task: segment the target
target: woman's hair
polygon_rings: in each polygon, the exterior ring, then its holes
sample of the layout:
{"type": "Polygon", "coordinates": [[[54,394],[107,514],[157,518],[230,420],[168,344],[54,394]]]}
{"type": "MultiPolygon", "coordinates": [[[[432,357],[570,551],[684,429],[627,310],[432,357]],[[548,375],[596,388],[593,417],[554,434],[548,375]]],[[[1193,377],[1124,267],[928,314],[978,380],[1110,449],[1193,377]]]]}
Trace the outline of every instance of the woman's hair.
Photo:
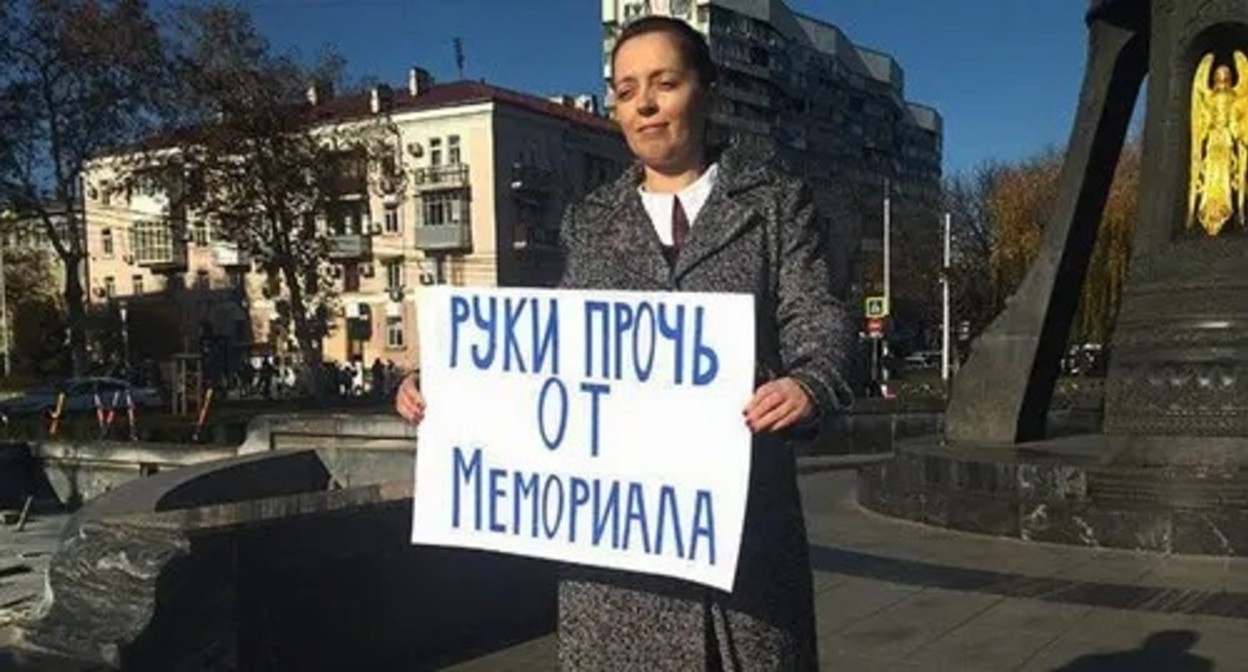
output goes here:
{"type": "Polygon", "coordinates": [[[611,54],[611,63],[613,72],[616,56],[621,46],[631,39],[647,34],[658,33],[665,33],[674,40],[685,63],[693,68],[701,85],[709,90],[716,82],[716,68],[713,62],[708,44],[700,33],[684,21],[664,16],[647,16],[626,24],[618,37],[611,54]]]}

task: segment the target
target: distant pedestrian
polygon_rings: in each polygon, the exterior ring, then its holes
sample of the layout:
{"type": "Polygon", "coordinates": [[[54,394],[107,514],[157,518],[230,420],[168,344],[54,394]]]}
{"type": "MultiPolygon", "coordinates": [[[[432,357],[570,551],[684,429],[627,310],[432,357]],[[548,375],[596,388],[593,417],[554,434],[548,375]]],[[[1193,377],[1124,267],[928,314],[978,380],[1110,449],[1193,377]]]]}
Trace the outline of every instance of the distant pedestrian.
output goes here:
{"type": "Polygon", "coordinates": [[[270,357],[266,357],[261,365],[260,376],[261,394],[266,399],[273,399],[273,380],[276,373],[276,369],[270,357]]]}
{"type": "Polygon", "coordinates": [[[385,367],[379,358],[375,358],[374,362],[371,368],[372,387],[371,392],[374,397],[383,398],[386,394],[386,371],[385,367]]]}
{"type": "Polygon", "coordinates": [[[256,373],[250,361],[244,360],[239,369],[240,393],[241,396],[249,396],[252,391],[256,373]]]}

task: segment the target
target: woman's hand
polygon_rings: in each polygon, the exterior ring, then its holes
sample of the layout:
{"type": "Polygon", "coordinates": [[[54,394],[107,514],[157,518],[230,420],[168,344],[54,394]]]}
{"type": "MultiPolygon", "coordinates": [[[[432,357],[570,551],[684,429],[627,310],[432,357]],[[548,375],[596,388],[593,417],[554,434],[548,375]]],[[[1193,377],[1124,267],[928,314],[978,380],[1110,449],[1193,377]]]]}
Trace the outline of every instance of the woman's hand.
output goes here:
{"type": "Polygon", "coordinates": [[[759,387],[744,411],[747,424],[754,433],[775,432],[789,427],[809,416],[813,408],[811,400],[805,389],[792,378],[784,377],[767,382],[759,387]]]}
{"type": "Polygon", "coordinates": [[[395,403],[396,411],[405,419],[414,424],[419,424],[423,419],[426,407],[425,402],[416,384],[416,374],[412,373],[406,376],[399,386],[395,403]]]}

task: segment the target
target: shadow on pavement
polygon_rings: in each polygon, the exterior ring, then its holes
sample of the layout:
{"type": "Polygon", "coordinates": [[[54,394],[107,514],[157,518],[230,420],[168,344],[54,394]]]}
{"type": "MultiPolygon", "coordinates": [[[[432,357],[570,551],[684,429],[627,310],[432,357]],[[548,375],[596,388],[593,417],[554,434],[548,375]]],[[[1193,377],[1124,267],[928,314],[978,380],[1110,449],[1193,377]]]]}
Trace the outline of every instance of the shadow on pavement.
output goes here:
{"type": "Polygon", "coordinates": [[[1199,639],[1199,635],[1189,630],[1169,630],[1150,634],[1137,649],[1110,653],[1085,655],[1058,669],[1057,672],[1095,672],[1125,670],[1147,672],[1206,672],[1214,669],[1213,660],[1189,652],[1199,639]]]}

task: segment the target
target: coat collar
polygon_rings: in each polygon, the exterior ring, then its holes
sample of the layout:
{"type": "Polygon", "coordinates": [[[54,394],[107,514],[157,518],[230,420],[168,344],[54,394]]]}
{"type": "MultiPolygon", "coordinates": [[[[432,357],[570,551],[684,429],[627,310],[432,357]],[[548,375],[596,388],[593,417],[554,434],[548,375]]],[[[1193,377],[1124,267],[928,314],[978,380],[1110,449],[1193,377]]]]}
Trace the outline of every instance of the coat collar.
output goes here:
{"type": "Polygon", "coordinates": [[[689,235],[674,268],[670,268],[663,256],[660,240],[654,230],[637,191],[644,172],[640,162],[634,162],[614,183],[588,196],[587,203],[606,213],[603,231],[606,237],[596,243],[615,249],[633,265],[634,271],[665,287],[677,282],[694,267],[728,244],[751,223],[750,208],[736,196],[774,180],[775,174],[765,161],[751,158],[741,149],[731,147],[715,153],[720,167],[716,182],[689,235]]]}

